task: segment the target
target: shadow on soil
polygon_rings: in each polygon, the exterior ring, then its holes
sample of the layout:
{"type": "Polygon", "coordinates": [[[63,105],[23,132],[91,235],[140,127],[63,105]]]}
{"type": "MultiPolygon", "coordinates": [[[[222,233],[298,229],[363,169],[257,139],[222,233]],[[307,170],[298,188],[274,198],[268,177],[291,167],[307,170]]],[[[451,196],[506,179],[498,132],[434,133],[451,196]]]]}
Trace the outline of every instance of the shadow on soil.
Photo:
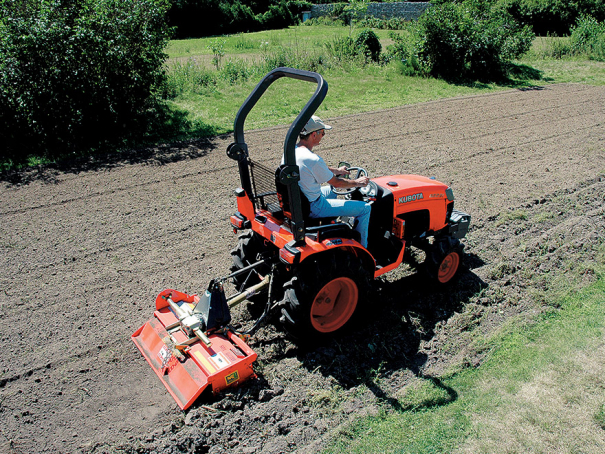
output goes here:
{"type": "Polygon", "coordinates": [[[553,82],[554,78],[544,77],[543,72],[530,66],[522,64],[509,64],[506,68],[506,73],[498,77],[492,78],[485,80],[459,81],[453,80],[449,82],[464,86],[487,89],[490,88],[490,83],[494,83],[499,86],[519,89],[523,91],[530,90],[541,90],[545,87],[535,84],[539,82],[553,82]]]}
{"type": "MultiPolygon", "coordinates": [[[[282,331],[271,328],[269,337],[259,336],[252,345],[257,351],[267,349],[265,360],[271,363],[278,363],[288,358],[296,357],[307,371],[335,379],[342,388],[349,389],[363,385],[376,397],[377,401],[398,412],[445,405],[458,399],[457,392],[442,382],[439,378],[425,373],[424,369],[428,360],[440,360],[421,347],[423,340],[428,342],[435,337],[439,325],[446,322],[457,312],[461,312],[466,304],[488,285],[471,271],[484,265],[483,260],[474,254],[467,254],[459,276],[454,284],[439,288],[420,271],[391,282],[381,280],[377,282],[366,311],[357,330],[333,341],[331,344],[313,349],[304,349],[289,342],[282,331]],[[436,390],[435,397],[412,405],[403,404],[394,396],[397,391],[405,386],[410,377],[410,372],[436,390]]],[[[209,394],[204,398],[200,398],[192,408],[205,403],[221,401],[218,408],[222,411],[242,410],[249,402],[267,402],[285,391],[279,386],[273,389],[260,368],[258,378],[247,383],[231,393],[213,397],[209,394]]],[[[279,316],[273,313],[266,322],[279,328],[279,316]]]]}
{"type": "Polygon", "coordinates": [[[130,149],[114,152],[102,153],[86,156],[81,156],[62,160],[57,163],[42,165],[20,170],[11,170],[0,173],[0,180],[10,185],[25,185],[36,181],[40,181],[50,184],[56,183],[59,174],[77,174],[82,172],[106,170],[127,165],[141,164],[162,165],[202,157],[214,151],[217,147],[215,139],[211,138],[199,139],[135,149],[130,149]]]}
{"type": "MultiPolygon", "coordinates": [[[[396,398],[392,397],[394,389],[382,389],[379,377],[389,377],[409,370],[416,376],[432,383],[433,387],[441,389],[444,397],[435,402],[427,402],[423,407],[441,405],[454,401],[458,394],[436,377],[423,374],[424,367],[429,359],[429,352],[424,350],[421,343],[428,342],[435,337],[438,326],[463,309],[470,299],[487,287],[486,283],[473,273],[472,269],[482,266],[484,261],[470,253],[465,258],[465,265],[456,283],[443,287],[438,287],[420,272],[406,276],[394,282],[379,281],[364,321],[356,332],[335,341],[330,345],[306,352],[298,350],[296,355],[309,371],[320,371],[325,376],[332,376],[345,389],[365,384],[377,399],[397,411],[408,411],[396,398]]],[[[392,388],[395,381],[401,388],[403,380],[387,380],[392,388]]]]}

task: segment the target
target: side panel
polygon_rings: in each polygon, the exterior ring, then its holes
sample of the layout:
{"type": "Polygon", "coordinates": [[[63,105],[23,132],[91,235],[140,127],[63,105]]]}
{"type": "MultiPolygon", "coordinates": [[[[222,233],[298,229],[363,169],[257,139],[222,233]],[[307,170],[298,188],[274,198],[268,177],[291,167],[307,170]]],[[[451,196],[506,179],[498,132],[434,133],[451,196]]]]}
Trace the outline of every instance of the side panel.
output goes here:
{"type": "Polygon", "coordinates": [[[448,201],[446,191],[448,187],[443,183],[433,179],[417,175],[396,175],[377,178],[373,180],[383,188],[393,192],[394,216],[406,221],[406,229],[420,233],[420,231],[437,231],[443,229],[447,224],[447,205],[448,201]],[[419,213],[412,215],[405,215],[408,213],[419,213]]]}

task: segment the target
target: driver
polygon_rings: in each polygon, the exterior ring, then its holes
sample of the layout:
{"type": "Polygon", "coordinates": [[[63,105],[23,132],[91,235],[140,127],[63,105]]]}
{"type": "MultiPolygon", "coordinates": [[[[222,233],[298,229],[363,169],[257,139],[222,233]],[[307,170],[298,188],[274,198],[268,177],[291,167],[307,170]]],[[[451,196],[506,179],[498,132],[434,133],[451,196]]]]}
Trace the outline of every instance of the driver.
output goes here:
{"type": "Polygon", "coordinates": [[[326,130],[332,129],[331,125],[326,125],[320,118],[314,115],[307,123],[299,135],[299,141],[296,147],[296,162],[300,170],[300,177],[299,186],[310,203],[310,218],[318,218],[343,216],[354,217],[357,221],[355,228],[361,235],[361,245],[367,249],[368,227],[371,209],[371,204],[361,201],[337,199],[337,195],[330,188],[359,188],[367,186],[369,182],[369,177],[365,176],[352,180],[341,177],[349,173],[346,167],[335,168],[327,166],[323,159],[313,152],[313,148],[320,144],[326,130]],[[332,186],[321,185],[327,183],[332,186]]]}

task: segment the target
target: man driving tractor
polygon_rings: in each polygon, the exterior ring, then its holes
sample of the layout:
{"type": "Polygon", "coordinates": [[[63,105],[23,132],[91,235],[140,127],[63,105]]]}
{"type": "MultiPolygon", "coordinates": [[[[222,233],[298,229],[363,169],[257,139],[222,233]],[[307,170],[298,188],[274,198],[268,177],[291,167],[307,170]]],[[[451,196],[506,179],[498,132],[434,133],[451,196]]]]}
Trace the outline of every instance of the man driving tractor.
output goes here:
{"type": "Polygon", "coordinates": [[[332,188],[358,188],[367,186],[369,182],[368,176],[362,176],[356,179],[341,178],[350,173],[345,166],[339,168],[329,167],[322,158],[313,152],[313,148],[319,145],[327,130],[332,130],[332,126],[326,124],[318,117],[314,115],[309,120],[299,135],[299,141],[295,149],[296,162],[300,170],[300,180],[298,184],[310,203],[310,218],[317,218],[345,216],[356,218],[355,229],[361,236],[360,244],[367,249],[368,227],[370,218],[371,204],[362,201],[338,199],[332,188]],[[321,185],[327,183],[331,186],[321,185]]]}

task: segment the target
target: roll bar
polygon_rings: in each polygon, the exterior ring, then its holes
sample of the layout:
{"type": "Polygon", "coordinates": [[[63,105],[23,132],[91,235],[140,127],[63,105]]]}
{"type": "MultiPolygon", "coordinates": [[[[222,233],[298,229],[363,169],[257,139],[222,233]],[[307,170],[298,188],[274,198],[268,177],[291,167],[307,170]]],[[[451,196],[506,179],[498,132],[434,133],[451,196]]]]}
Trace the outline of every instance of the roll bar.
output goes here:
{"type": "Polygon", "coordinates": [[[292,214],[292,225],[294,237],[297,242],[303,242],[305,230],[301,204],[301,192],[297,183],[300,178],[299,168],[296,164],[295,149],[298,137],[305,125],[323,101],[327,93],[328,85],[321,75],[314,72],[284,67],[279,67],[268,73],[257,85],[239,109],[234,122],[234,143],[230,144],[227,150],[228,157],[238,161],[241,184],[249,198],[252,194],[252,187],[247,159],[248,155],[248,150],[244,135],[244,123],[249,113],[271,84],[282,77],[287,77],[317,84],[316,90],[289,128],[284,143],[284,164],[279,176],[281,182],[287,186],[292,214]]]}

